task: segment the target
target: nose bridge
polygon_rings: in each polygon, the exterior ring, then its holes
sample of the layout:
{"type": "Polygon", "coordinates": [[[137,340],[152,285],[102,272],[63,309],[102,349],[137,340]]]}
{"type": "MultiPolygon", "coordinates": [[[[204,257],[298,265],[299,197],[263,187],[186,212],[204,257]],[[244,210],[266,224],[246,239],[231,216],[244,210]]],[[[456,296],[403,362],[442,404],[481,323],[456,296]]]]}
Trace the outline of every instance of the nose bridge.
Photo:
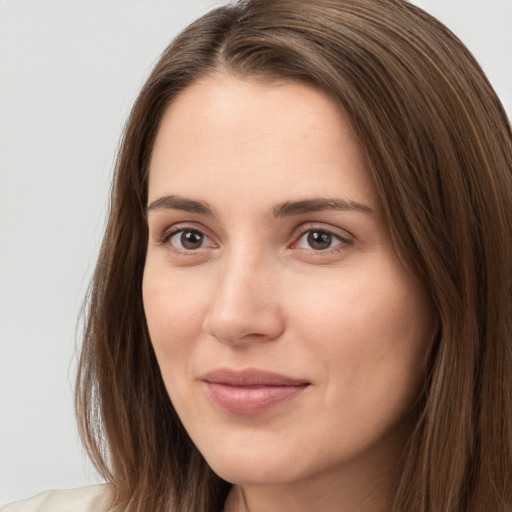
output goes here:
{"type": "Polygon", "coordinates": [[[275,289],[276,281],[276,262],[262,251],[249,247],[239,247],[229,250],[220,267],[215,289],[213,293],[208,313],[205,319],[205,330],[222,342],[233,344],[251,340],[268,340],[277,338],[282,331],[283,325],[275,289]]]}
{"type": "MultiPolygon", "coordinates": [[[[246,249],[244,250],[233,250],[225,262],[219,276],[219,294],[228,302],[232,300],[237,301],[241,298],[248,295],[249,289],[253,286],[252,279],[262,274],[263,267],[262,258],[250,250],[246,249]],[[241,297],[237,297],[240,293],[241,297]]],[[[253,293],[258,290],[252,290],[253,293]]]]}

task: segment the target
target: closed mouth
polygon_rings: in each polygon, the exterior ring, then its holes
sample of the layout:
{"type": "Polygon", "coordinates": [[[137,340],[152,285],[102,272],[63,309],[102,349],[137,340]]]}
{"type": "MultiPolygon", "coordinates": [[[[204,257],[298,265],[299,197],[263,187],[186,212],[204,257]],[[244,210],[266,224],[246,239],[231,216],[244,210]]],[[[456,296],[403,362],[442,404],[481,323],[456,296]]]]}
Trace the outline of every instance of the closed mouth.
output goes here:
{"type": "Polygon", "coordinates": [[[239,371],[228,369],[218,369],[206,374],[203,378],[208,395],[214,404],[225,412],[241,415],[253,415],[261,413],[278,404],[291,399],[298,395],[309,386],[310,382],[267,371],[254,369],[247,369],[239,371]]]}

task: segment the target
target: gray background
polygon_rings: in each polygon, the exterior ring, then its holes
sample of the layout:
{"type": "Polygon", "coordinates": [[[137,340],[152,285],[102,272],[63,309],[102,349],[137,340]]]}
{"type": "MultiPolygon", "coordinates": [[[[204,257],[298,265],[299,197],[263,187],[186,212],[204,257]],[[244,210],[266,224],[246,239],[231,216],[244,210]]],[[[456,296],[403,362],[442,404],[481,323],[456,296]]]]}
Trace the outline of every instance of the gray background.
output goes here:
{"type": "MultiPolygon", "coordinates": [[[[94,263],[102,233],[111,170],[123,122],[141,84],[168,41],[189,22],[219,2],[214,0],[0,0],[0,504],[19,499],[49,488],[66,488],[99,481],[78,444],[72,402],[75,361],[75,329],[80,306],[94,263]]],[[[512,70],[509,61],[512,55],[512,0],[417,0],[418,4],[441,19],[461,37],[481,62],[507,108],[512,114],[512,70]]]]}

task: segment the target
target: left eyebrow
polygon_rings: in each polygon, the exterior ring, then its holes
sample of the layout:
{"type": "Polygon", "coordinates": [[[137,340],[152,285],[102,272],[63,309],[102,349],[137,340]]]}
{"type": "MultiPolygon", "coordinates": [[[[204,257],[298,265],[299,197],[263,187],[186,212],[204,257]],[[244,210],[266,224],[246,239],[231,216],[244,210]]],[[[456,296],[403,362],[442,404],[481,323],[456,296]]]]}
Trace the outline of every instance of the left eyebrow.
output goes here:
{"type": "Polygon", "coordinates": [[[376,214],[376,210],[367,205],[357,202],[344,199],[331,199],[316,198],[312,199],[307,199],[294,202],[284,202],[277,205],[272,209],[273,216],[277,218],[280,217],[290,216],[320,211],[330,210],[353,211],[372,216],[376,214]]]}

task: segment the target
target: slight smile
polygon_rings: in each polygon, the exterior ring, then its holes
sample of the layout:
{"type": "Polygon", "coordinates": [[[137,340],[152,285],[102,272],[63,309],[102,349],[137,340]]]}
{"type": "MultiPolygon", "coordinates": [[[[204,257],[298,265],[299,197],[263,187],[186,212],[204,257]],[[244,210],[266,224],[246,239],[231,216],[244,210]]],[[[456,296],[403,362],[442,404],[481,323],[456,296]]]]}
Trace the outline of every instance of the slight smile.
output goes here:
{"type": "Polygon", "coordinates": [[[294,398],[310,386],[310,382],[258,369],[246,369],[239,371],[226,368],[220,368],[206,374],[202,379],[205,385],[207,394],[213,403],[222,410],[231,414],[248,416],[260,414],[281,403],[294,398]]]}

